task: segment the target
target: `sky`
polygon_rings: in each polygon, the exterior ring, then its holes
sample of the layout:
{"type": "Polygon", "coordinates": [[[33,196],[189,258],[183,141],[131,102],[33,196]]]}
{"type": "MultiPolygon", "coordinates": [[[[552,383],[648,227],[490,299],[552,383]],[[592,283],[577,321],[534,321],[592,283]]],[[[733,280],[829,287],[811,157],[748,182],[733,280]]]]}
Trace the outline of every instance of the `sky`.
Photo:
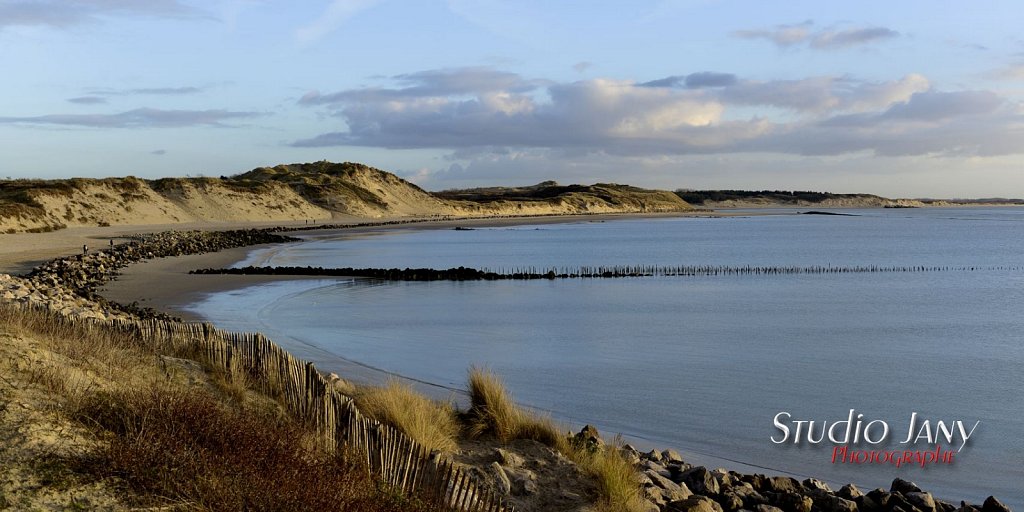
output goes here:
{"type": "Polygon", "coordinates": [[[430,190],[497,185],[525,185],[551,179],[564,183],[616,182],[656,188],[804,190],[871,193],[892,197],[1024,197],[1024,7],[1017,1],[907,1],[521,0],[0,0],[0,178],[219,176],[238,174],[260,166],[322,160],[359,162],[391,171],[430,190]]]}

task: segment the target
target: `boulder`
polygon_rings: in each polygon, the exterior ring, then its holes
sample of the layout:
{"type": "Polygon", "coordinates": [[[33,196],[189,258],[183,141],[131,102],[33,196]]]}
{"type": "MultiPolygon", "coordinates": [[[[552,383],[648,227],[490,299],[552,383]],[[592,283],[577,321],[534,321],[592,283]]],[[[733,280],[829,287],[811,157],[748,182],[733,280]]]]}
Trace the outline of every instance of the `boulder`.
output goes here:
{"type": "Polygon", "coordinates": [[[649,452],[643,455],[643,457],[651,461],[657,462],[661,462],[662,458],[661,453],[653,449],[649,452]]]}
{"type": "Polygon", "coordinates": [[[960,509],[957,509],[961,512],[981,512],[981,507],[968,503],[964,501],[961,501],[960,509]]]}
{"type": "Polygon", "coordinates": [[[495,451],[495,455],[498,462],[503,466],[510,468],[517,468],[523,465],[524,461],[522,457],[510,451],[498,447],[495,451]]]}
{"type": "Polygon", "coordinates": [[[850,500],[854,500],[864,495],[864,493],[855,485],[851,483],[848,483],[841,488],[837,493],[839,497],[850,500]]]}
{"type": "Polygon", "coordinates": [[[1010,509],[1008,507],[993,496],[989,496],[983,504],[981,508],[982,512],[1010,512],[1010,509]]]}
{"type": "MultiPolygon", "coordinates": [[[[882,504],[870,493],[854,498],[854,500],[857,504],[860,511],[863,512],[878,512],[882,510],[882,504]]],[[[878,489],[878,491],[886,492],[884,490],[878,489]]]]}
{"type": "Polygon", "coordinates": [[[744,501],[741,497],[730,491],[728,491],[718,496],[718,501],[722,507],[727,512],[735,512],[744,508],[744,501]]]}
{"type": "Polygon", "coordinates": [[[890,492],[898,492],[902,494],[906,494],[910,492],[922,492],[922,489],[912,482],[904,480],[900,478],[893,479],[890,489],[890,492]]]}
{"type": "Polygon", "coordinates": [[[686,471],[680,475],[679,483],[684,484],[694,493],[707,496],[713,496],[720,493],[720,487],[718,482],[712,473],[702,466],[698,466],[686,471]]]}
{"type": "Polygon", "coordinates": [[[511,484],[511,493],[516,496],[531,496],[535,494],[539,491],[538,485],[536,481],[536,476],[533,472],[523,469],[518,470],[511,470],[506,472],[510,478],[511,484]]]}
{"type": "Polygon", "coordinates": [[[580,432],[574,435],[572,440],[574,445],[593,451],[602,448],[605,444],[598,431],[594,426],[588,424],[583,427],[580,432]]]}
{"type": "Polygon", "coordinates": [[[692,496],[684,500],[670,502],[665,509],[668,512],[724,512],[723,508],[717,502],[705,496],[692,496]]]}
{"type": "Polygon", "coordinates": [[[662,460],[669,462],[675,462],[682,463],[683,459],[681,455],[676,451],[671,449],[667,449],[662,452],[662,460]]]}
{"type": "Polygon", "coordinates": [[[717,468],[711,472],[714,477],[718,482],[721,489],[724,489],[732,486],[735,480],[733,476],[726,470],[722,468],[717,468]]]}
{"type": "Polygon", "coordinates": [[[808,489],[818,490],[823,491],[829,493],[833,492],[828,484],[819,480],[812,478],[808,478],[803,481],[802,485],[808,489]]]}
{"type": "Polygon", "coordinates": [[[653,462],[648,460],[639,465],[642,470],[648,470],[653,471],[667,478],[671,478],[671,472],[664,466],[658,463],[653,462]]]}
{"type": "Polygon", "coordinates": [[[803,492],[803,486],[795,478],[780,476],[766,478],[766,489],[776,493],[785,492],[799,494],[803,492]]]}
{"type": "Polygon", "coordinates": [[[814,503],[811,498],[795,492],[784,491],[776,493],[773,500],[771,500],[771,504],[780,508],[788,512],[811,512],[814,503]]]}
{"type": "Polygon", "coordinates": [[[855,501],[849,500],[833,495],[821,493],[813,499],[815,507],[822,512],[858,512],[858,505],[855,501]]]}
{"type": "Polygon", "coordinates": [[[759,492],[763,492],[769,490],[768,480],[766,476],[761,474],[750,474],[742,476],[743,481],[751,484],[754,489],[759,492]]]}
{"type": "Polygon", "coordinates": [[[936,505],[933,497],[930,493],[924,492],[909,492],[903,495],[913,506],[925,512],[935,512],[936,505]]]}
{"type": "Polygon", "coordinates": [[[654,471],[650,470],[645,470],[643,473],[651,482],[655,486],[665,490],[674,495],[679,495],[679,497],[674,500],[681,500],[687,498],[693,494],[685,484],[678,484],[674,482],[654,471]]]}
{"type": "Polygon", "coordinates": [[[745,508],[751,509],[758,505],[767,505],[769,500],[753,488],[750,484],[743,482],[733,486],[722,494],[727,494],[738,497],[742,500],[745,508]]]}

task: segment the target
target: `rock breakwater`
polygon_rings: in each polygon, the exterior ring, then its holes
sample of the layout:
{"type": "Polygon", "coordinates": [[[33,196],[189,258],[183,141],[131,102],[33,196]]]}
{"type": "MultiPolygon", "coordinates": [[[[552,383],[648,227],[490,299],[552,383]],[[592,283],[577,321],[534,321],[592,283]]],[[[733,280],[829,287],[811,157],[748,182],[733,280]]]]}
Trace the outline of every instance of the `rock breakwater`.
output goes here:
{"type": "Polygon", "coordinates": [[[118,276],[124,267],[147,259],[214,252],[227,249],[261,244],[290,242],[298,239],[277,234],[271,229],[253,229],[247,230],[215,231],[168,231],[129,237],[127,241],[98,250],[85,251],[81,254],[54,259],[39,266],[22,278],[0,273],[0,299],[43,306],[63,314],[77,317],[105,319],[132,316],[169,318],[149,308],[140,308],[135,305],[124,305],[108,301],[96,294],[97,288],[118,276]]]}
{"type": "MultiPolygon", "coordinates": [[[[669,512],[737,512],[741,511],[766,512],[1010,512],[1009,508],[991,495],[980,506],[962,501],[958,505],[936,498],[913,483],[899,478],[893,480],[889,489],[879,488],[865,492],[853,484],[847,484],[835,491],[826,483],[811,477],[802,481],[786,476],[768,476],[761,474],[744,474],[719,468],[711,469],[686,463],[678,452],[671,450],[641,452],[628,444],[621,448],[623,456],[638,468],[646,499],[651,505],[650,510],[669,512]]],[[[596,429],[589,425],[575,437],[586,436],[586,443],[603,444],[596,429]]]]}

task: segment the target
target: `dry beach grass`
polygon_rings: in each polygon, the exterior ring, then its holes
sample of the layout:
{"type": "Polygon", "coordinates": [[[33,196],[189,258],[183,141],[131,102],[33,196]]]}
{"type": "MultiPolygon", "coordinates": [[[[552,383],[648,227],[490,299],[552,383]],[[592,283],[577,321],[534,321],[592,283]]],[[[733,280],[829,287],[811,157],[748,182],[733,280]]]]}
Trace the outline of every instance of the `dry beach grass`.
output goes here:
{"type": "Polygon", "coordinates": [[[276,401],[238,387],[244,384],[222,375],[220,385],[200,363],[171,354],[156,353],[129,336],[98,327],[57,322],[47,313],[23,309],[0,303],[0,424],[5,442],[0,450],[0,509],[85,509],[118,510],[156,506],[168,510],[433,510],[427,506],[387,491],[350,457],[328,455],[315,444],[305,426],[290,420],[276,401]],[[225,393],[225,383],[234,388],[225,393]]]}

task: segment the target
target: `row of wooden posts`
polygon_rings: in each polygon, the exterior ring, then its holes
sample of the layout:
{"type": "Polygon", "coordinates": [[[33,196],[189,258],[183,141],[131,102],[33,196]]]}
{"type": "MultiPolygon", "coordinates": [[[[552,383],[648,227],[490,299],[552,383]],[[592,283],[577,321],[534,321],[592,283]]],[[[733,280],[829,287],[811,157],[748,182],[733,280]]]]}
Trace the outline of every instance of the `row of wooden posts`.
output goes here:
{"type": "Polygon", "coordinates": [[[270,396],[279,397],[295,417],[314,427],[325,448],[331,452],[346,447],[364,458],[368,470],[393,488],[443,507],[466,512],[492,512],[515,511],[501,496],[480,484],[473,476],[450,460],[437,453],[430,453],[408,436],[392,427],[361,414],[352,399],[342,393],[310,363],[299,360],[261,334],[225,332],[210,325],[148,319],[144,320],[114,320],[109,322],[112,327],[134,336],[154,349],[170,349],[177,353],[192,353],[213,366],[236,376],[242,371],[255,389],[270,396]]]}

